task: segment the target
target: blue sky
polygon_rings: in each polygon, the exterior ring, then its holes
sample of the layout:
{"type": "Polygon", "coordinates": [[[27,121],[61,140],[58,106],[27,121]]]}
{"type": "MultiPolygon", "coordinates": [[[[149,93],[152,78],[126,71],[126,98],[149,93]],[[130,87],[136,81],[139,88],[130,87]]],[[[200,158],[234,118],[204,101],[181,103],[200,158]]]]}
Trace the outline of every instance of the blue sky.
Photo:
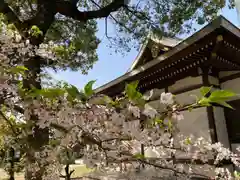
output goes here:
{"type": "MultiPolygon", "coordinates": [[[[59,80],[63,80],[69,83],[78,87],[78,88],[82,88],[85,84],[91,80],[97,80],[95,87],[98,87],[120,76],[126,72],[136,57],[138,52],[134,49],[126,55],[122,56],[121,54],[117,54],[107,47],[108,39],[104,38],[105,28],[105,20],[99,20],[99,31],[97,35],[102,41],[97,51],[98,52],[99,60],[88,73],[88,75],[83,75],[79,72],[70,72],[72,71],[58,72],[57,74],[53,74],[53,77],[59,80]]],[[[230,21],[239,27],[239,22],[236,10],[230,10],[226,8],[221,11],[221,14],[227,18],[230,21]]],[[[109,35],[115,31],[110,29],[109,35]]],[[[202,27],[200,26],[198,29],[202,27]]]]}

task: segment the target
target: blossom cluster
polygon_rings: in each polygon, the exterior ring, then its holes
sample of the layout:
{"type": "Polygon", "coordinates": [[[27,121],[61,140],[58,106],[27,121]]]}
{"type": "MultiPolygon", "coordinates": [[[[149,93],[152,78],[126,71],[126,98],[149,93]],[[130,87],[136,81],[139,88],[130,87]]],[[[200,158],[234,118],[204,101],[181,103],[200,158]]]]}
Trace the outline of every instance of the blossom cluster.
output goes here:
{"type": "MultiPolygon", "coordinates": [[[[220,164],[226,160],[230,160],[234,165],[239,167],[238,155],[233,153],[228,149],[222,146],[221,143],[212,144],[203,138],[190,136],[188,137],[179,137],[177,128],[177,124],[184,118],[177,103],[171,93],[162,93],[159,102],[165,106],[165,112],[160,112],[146,103],[144,107],[124,98],[116,100],[120,106],[114,106],[105,101],[106,96],[96,96],[91,98],[86,102],[77,101],[73,103],[65,98],[68,96],[58,97],[56,103],[50,102],[46,99],[40,102],[36,101],[28,107],[35,112],[39,118],[38,124],[40,128],[58,127],[62,127],[53,129],[52,140],[58,140],[59,145],[54,148],[52,158],[58,157],[56,153],[61,154],[64,148],[71,149],[78,148],[84,163],[87,167],[96,169],[96,173],[103,172],[118,179],[118,178],[130,173],[133,179],[136,178],[150,179],[156,177],[167,177],[180,176],[184,178],[195,176],[214,178],[214,166],[220,164]],[[203,169],[199,172],[199,167],[203,169]],[[139,173],[139,171],[147,173],[139,173]],[[61,99],[61,104],[58,103],[61,99]],[[178,136],[177,140],[174,139],[178,136]]],[[[232,177],[227,168],[223,168],[224,170],[215,169],[218,178],[226,179],[232,177]]]]}

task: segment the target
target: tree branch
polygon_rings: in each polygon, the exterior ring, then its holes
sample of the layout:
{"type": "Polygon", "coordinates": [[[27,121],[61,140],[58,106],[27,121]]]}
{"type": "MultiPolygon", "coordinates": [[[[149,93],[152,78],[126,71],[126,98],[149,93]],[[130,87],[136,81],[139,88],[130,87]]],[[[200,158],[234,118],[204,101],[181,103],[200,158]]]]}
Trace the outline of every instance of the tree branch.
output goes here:
{"type": "Polygon", "coordinates": [[[123,7],[124,7],[125,3],[124,0],[115,0],[106,6],[101,8],[102,9],[91,11],[79,11],[75,3],[74,3],[67,1],[63,1],[57,0],[56,4],[56,8],[57,12],[61,14],[66,16],[71,17],[76,20],[82,21],[86,21],[91,19],[95,19],[99,18],[108,17],[111,13],[116,11],[123,7]]]}
{"type": "Polygon", "coordinates": [[[0,0],[0,12],[5,14],[10,22],[13,23],[18,23],[18,24],[22,22],[18,19],[18,17],[8,5],[4,0],[0,0]]]}
{"type": "Polygon", "coordinates": [[[189,173],[184,171],[179,171],[173,168],[165,166],[163,166],[159,164],[154,163],[143,160],[139,160],[140,162],[154,167],[165,170],[171,171],[177,174],[192,176],[200,176],[207,179],[211,179],[210,178],[209,176],[205,176],[204,174],[189,173]]]}
{"type": "Polygon", "coordinates": [[[21,34],[23,33],[20,31],[24,29],[22,28],[24,28],[26,24],[21,21],[15,13],[8,5],[4,0],[0,0],[0,12],[4,14],[6,17],[9,23],[10,23],[14,24],[21,34]]]}
{"type": "Polygon", "coordinates": [[[11,122],[5,115],[1,110],[0,113],[0,114],[2,117],[10,127],[12,131],[14,134],[15,135],[17,136],[18,135],[15,129],[13,124],[11,122]]]}
{"type": "Polygon", "coordinates": [[[169,167],[166,165],[150,161],[149,161],[145,159],[126,158],[120,160],[118,159],[112,158],[112,162],[114,163],[118,162],[116,163],[131,163],[136,162],[151,166],[159,169],[168,171],[172,172],[176,175],[180,175],[193,177],[197,176],[195,177],[201,177],[206,179],[210,179],[210,177],[206,175],[197,173],[190,173],[186,171],[182,171],[178,170],[177,169],[173,167],[169,167]]]}
{"type": "Polygon", "coordinates": [[[9,108],[13,108],[13,110],[14,110],[21,114],[24,114],[24,109],[21,107],[15,104],[12,106],[11,106],[8,104],[4,102],[8,99],[7,98],[0,96],[0,105],[3,104],[7,107],[9,108]]]}

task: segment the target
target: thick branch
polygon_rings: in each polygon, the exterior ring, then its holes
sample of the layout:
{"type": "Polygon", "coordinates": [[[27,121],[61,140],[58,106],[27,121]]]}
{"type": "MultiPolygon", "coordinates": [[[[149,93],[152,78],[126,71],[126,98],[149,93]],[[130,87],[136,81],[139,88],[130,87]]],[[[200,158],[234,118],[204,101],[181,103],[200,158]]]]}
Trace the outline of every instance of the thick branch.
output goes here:
{"type": "Polygon", "coordinates": [[[173,168],[165,166],[163,166],[159,164],[154,163],[143,160],[139,160],[140,162],[154,167],[165,170],[171,171],[175,173],[176,174],[188,175],[189,177],[193,176],[193,177],[195,176],[199,176],[203,178],[210,179],[210,177],[208,176],[203,175],[205,174],[198,174],[200,173],[196,174],[197,173],[191,173],[183,171],[179,171],[173,168]]]}
{"type": "Polygon", "coordinates": [[[56,9],[57,7],[57,12],[68,17],[71,17],[76,20],[82,21],[86,21],[90,19],[93,19],[107,17],[113,12],[117,11],[121,8],[124,7],[125,3],[124,0],[115,0],[111,3],[106,6],[101,8],[101,9],[93,11],[79,11],[75,3],[72,3],[68,1],[63,1],[57,0],[56,9]]]}
{"type": "Polygon", "coordinates": [[[21,22],[18,18],[17,16],[13,11],[4,0],[0,0],[0,12],[6,15],[8,19],[11,23],[15,23],[20,24],[21,22]]]}
{"type": "Polygon", "coordinates": [[[22,34],[21,30],[23,30],[26,24],[22,22],[14,12],[8,5],[4,0],[0,0],[0,12],[4,14],[6,17],[9,23],[10,23],[14,24],[17,29],[18,29],[21,34],[22,34]]]}
{"type": "Polygon", "coordinates": [[[115,159],[113,157],[112,162],[117,163],[130,163],[137,162],[154,167],[159,169],[168,171],[172,172],[176,175],[181,175],[191,177],[201,177],[206,179],[210,179],[210,177],[203,175],[205,174],[194,173],[190,173],[186,171],[182,171],[175,169],[177,168],[172,167],[168,167],[168,166],[163,164],[157,163],[143,159],[127,158],[121,159],[123,160],[115,159]]]}

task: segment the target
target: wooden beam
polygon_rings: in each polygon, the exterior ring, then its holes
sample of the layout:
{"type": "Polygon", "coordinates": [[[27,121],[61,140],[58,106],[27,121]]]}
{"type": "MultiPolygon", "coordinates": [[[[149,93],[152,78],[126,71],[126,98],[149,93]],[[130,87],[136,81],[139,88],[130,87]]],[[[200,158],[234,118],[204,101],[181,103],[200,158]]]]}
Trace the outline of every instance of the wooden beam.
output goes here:
{"type": "Polygon", "coordinates": [[[240,72],[235,74],[234,74],[224,77],[220,79],[220,83],[223,83],[227,81],[235,79],[240,78],[240,72]]]}

